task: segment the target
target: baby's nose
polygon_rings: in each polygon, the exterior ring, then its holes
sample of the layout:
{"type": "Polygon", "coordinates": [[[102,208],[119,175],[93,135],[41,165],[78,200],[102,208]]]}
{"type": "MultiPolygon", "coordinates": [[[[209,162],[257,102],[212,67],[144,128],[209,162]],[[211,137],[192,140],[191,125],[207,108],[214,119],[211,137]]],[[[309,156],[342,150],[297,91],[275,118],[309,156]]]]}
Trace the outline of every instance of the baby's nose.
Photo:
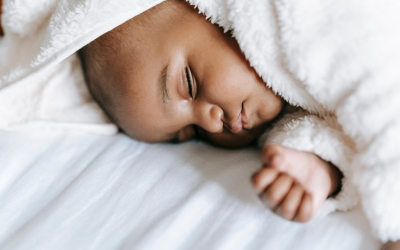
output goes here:
{"type": "Polygon", "coordinates": [[[215,105],[208,105],[210,104],[202,106],[202,110],[200,120],[198,124],[201,128],[211,133],[219,133],[223,131],[223,127],[224,125],[222,121],[223,115],[223,111],[219,106],[215,105]]]}

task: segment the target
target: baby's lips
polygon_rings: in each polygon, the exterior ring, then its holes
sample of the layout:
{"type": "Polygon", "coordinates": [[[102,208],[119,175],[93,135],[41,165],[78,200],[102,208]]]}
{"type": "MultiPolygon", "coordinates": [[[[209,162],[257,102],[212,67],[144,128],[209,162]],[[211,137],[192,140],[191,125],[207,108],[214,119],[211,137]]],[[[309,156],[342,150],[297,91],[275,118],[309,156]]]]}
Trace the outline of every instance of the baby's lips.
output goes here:
{"type": "Polygon", "coordinates": [[[230,124],[229,124],[231,132],[235,134],[236,134],[243,130],[242,126],[242,122],[241,115],[239,115],[239,117],[234,121],[230,124]]]}
{"type": "Polygon", "coordinates": [[[246,129],[251,129],[251,125],[249,121],[248,117],[244,108],[243,105],[242,105],[241,118],[242,127],[246,129]]]}

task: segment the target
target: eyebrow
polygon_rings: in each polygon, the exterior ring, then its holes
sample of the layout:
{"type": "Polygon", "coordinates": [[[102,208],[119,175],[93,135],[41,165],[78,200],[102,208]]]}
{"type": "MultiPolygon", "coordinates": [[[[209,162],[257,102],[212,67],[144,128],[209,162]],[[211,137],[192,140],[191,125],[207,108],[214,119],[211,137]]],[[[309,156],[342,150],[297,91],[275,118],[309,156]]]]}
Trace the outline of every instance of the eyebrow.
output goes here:
{"type": "Polygon", "coordinates": [[[167,83],[168,71],[169,65],[167,64],[162,71],[160,77],[159,81],[162,93],[163,101],[164,105],[165,103],[164,107],[170,103],[171,98],[167,88],[167,83]]]}

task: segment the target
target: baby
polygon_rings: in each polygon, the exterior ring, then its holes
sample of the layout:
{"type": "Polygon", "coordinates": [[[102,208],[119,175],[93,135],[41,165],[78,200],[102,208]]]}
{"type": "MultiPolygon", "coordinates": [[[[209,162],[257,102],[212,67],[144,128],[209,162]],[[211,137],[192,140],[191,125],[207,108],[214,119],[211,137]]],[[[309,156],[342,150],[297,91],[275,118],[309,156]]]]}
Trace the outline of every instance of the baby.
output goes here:
{"type": "Polygon", "coordinates": [[[197,138],[225,147],[240,147],[253,142],[266,130],[259,141],[264,141],[262,152],[263,166],[251,179],[259,195],[272,210],[290,220],[307,221],[319,210],[320,214],[350,209],[360,202],[374,233],[383,242],[400,239],[399,194],[400,159],[398,148],[400,129],[400,101],[399,72],[400,56],[398,28],[400,5],[398,0],[379,1],[365,0],[362,5],[347,0],[307,1],[273,1],[221,0],[215,1],[187,0],[231,33],[226,33],[208,21],[184,0],[129,0],[107,1],[86,0],[24,1],[5,0],[2,8],[3,14],[0,20],[4,31],[0,45],[0,129],[10,130],[32,127],[72,128],[108,135],[118,131],[90,97],[84,82],[80,62],[75,53],[79,51],[87,83],[92,95],[112,120],[129,135],[139,140],[151,142],[180,142],[197,138]],[[289,106],[283,99],[308,111],[289,106]]]}
{"type": "MultiPolygon", "coordinates": [[[[92,95],[108,115],[125,133],[138,140],[149,142],[182,142],[195,138],[199,138],[221,146],[230,147],[239,147],[251,143],[261,135],[267,126],[283,112],[285,104],[283,100],[270,89],[266,85],[247,61],[234,38],[209,22],[185,1],[170,0],[158,5],[100,37],[85,47],[79,52],[88,86],[92,95]]],[[[261,155],[264,165],[252,178],[253,184],[262,200],[275,212],[286,219],[305,222],[311,219],[326,198],[337,193],[340,189],[341,173],[336,167],[313,154],[276,145],[270,145],[263,148],[261,155]]]]}

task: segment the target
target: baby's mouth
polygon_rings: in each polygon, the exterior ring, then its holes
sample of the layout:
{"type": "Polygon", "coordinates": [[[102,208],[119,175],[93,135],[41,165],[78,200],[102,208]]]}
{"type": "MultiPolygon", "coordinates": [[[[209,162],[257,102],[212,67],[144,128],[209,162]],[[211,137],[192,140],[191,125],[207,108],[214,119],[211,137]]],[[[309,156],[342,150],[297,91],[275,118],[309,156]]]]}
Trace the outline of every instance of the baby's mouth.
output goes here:
{"type": "Polygon", "coordinates": [[[242,125],[242,117],[241,112],[238,117],[233,121],[229,123],[225,123],[227,128],[233,133],[236,134],[242,131],[243,130],[242,125]]]}
{"type": "Polygon", "coordinates": [[[232,133],[236,134],[241,132],[244,129],[248,130],[251,129],[251,124],[250,126],[249,120],[244,107],[243,102],[241,111],[237,117],[236,119],[231,122],[227,123],[225,123],[225,127],[229,129],[232,133]]]}
{"type": "Polygon", "coordinates": [[[249,119],[246,113],[243,103],[242,104],[242,108],[240,116],[241,116],[241,127],[248,130],[249,129],[251,129],[251,123],[250,125],[249,119]]]}

